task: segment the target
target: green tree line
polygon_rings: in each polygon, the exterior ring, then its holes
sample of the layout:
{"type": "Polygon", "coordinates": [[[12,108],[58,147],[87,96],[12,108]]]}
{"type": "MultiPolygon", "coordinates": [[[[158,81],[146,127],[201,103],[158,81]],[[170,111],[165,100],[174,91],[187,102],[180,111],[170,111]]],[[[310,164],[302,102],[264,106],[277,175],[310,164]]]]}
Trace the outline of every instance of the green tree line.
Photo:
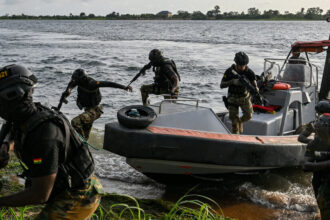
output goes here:
{"type": "Polygon", "coordinates": [[[279,10],[264,10],[263,12],[258,9],[254,7],[248,9],[247,12],[242,11],[242,12],[233,11],[227,12],[221,12],[220,8],[217,4],[214,8],[204,13],[200,11],[195,11],[191,13],[187,11],[180,10],[175,14],[172,15],[170,12],[154,14],[150,13],[136,15],[134,14],[119,14],[118,12],[114,12],[110,13],[105,16],[98,16],[94,14],[87,14],[82,12],[78,15],[73,15],[71,12],[70,15],[55,15],[37,16],[21,14],[19,15],[11,15],[7,14],[0,17],[0,19],[39,19],[74,20],[82,19],[91,20],[145,20],[162,19],[185,20],[229,20],[242,19],[246,20],[250,19],[257,20],[321,20],[325,19],[330,16],[330,9],[326,11],[318,7],[309,8],[305,10],[305,8],[301,8],[301,10],[294,13],[287,11],[285,11],[283,15],[279,10]]]}

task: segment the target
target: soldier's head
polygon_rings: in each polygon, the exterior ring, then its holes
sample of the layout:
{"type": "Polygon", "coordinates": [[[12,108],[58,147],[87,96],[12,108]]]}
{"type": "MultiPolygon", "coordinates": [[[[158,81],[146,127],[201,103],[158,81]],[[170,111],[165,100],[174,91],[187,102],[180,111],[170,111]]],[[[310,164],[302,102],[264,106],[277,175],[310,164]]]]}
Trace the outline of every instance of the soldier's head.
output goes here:
{"type": "Polygon", "coordinates": [[[244,71],[246,69],[247,65],[249,62],[249,58],[245,52],[239,52],[235,54],[234,61],[236,63],[236,67],[238,71],[244,71]]]}
{"type": "Polygon", "coordinates": [[[33,103],[32,96],[33,90],[37,82],[37,78],[26,68],[20,65],[12,64],[14,65],[8,65],[0,69],[0,117],[7,121],[20,123],[24,121],[28,115],[32,114],[35,110],[35,106],[33,103]]]}
{"type": "Polygon", "coordinates": [[[150,51],[149,54],[149,59],[152,65],[154,66],[158,66],[160,65],[163,58],[162,52],[158,49],[154,49],[150,51]]]}
{"type": "Polygon", "coordinates": [[[323,100],[321,101],[319,101],[315,107],[316,112],[319,114],[330,113],[330,105],[329,101],[323,100]]]}
{"type": "Polygon", "coordinates": [[[300,49],[296,47],[292,48],[292,55],[295,57],[299,57],[300,55],[300,49]]]}
{"type": "Polygon", "coordinates": [[[87,78],[88,74],[87,71],[84,70],[84,69],[78,68],[80,69],[76,69],[73,73],[72,76],[72,80],[75,81],[77,81],[78,82],[83,80],[87,78]]]}

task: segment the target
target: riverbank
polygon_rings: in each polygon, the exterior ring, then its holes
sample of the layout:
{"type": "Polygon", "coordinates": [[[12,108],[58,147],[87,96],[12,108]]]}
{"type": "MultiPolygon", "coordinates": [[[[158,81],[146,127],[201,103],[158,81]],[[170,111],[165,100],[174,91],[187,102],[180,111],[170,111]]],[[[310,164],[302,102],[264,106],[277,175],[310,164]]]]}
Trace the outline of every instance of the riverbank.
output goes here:
{"type": "MultiPolygon", "coordinates": [[[[104,194],[102,197],[101,203],[97,210],[93,215],[91,219],[128,219],[180,219],[197,217],[201,217],[204,219],[213,219],[230,220],[230,218],[224,217],[220,207],[212,200],[204,196],[187,194],[181,198],[175,203],[166,201],[159,199],[137,199],[128,195],[108,194],[104,194]]],[[[17,158],[11,152],[11,159],[5,168],[0,170],[0,196],[6,196],[20,191],[24,189],[24,181],[16,176],[23,171],[17,158]]],[[[35,206],[30,206],[15,208],[0,208],[0,219],[32,219],[37,216],[40,211],[43,207],[43,205],[39,205],[35,206]]]]}

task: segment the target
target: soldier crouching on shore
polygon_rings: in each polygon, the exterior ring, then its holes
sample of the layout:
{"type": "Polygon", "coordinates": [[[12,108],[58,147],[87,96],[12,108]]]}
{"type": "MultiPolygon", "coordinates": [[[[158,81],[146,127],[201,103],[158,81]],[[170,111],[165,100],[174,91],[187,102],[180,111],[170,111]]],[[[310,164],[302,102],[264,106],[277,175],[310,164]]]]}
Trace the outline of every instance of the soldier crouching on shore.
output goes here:
{"type": "Polygon", "coordinates": [[[298,138],[299,141],[307,144],[305,158],[306,156],[306,161],[303,167],[304,170],[313,172],[312,187],[313,185],[314,192],[320,211],[321,215],[321,219],[330,219],[330,151],[330,105],[329,101],[320,101],[315,107],[316,112],[321,116],[317,120],[312,122],[307,125],[305,129],[301,132],[298,138]],[[315,134],[314,138],[308,138],[312,133],[316,133],[315,134]]]}
{"type": "Polygon", "coordinates": [[[101,199],[102,187],[97,178],[93,175],[94,169],[94,161],[86,143],[81,142],[66,117],[59,112],[50,109],[38,103],[34,103],[32,96],[34,88],[37,82],[37,78],[25,67],[17,65],[9,65],[0,69],[0,117],[6,121],[6,126],[2,128],[6,130],[7,141],[1,143],[1,151],[0,158],[2,166],[6,166],[9,158],[3,158],[2,155],[8,155],[9,146],[13,147],[16,155],[21,163],[29,183],[23,191],[8,196],[0,197],[0,207],[12,207],[41,204],[46,204],[37,218],[42,220],[75,219],[80,220],[87,219],[92,215],[99,205],[101,199]]]}

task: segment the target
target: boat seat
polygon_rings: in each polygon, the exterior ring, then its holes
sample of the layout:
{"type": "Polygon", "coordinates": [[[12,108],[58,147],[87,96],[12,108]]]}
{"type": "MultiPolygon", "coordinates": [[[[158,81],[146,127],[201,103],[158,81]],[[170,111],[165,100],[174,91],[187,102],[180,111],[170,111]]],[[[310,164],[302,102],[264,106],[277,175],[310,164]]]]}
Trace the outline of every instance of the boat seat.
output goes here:
{"type": "Polygon", "coordinates": [[[286,64],[281,81],[289,83],[292,87],[299,87],[306,86],[309,84],[310,80],[310,67],[304,64],[286,64]]]}

